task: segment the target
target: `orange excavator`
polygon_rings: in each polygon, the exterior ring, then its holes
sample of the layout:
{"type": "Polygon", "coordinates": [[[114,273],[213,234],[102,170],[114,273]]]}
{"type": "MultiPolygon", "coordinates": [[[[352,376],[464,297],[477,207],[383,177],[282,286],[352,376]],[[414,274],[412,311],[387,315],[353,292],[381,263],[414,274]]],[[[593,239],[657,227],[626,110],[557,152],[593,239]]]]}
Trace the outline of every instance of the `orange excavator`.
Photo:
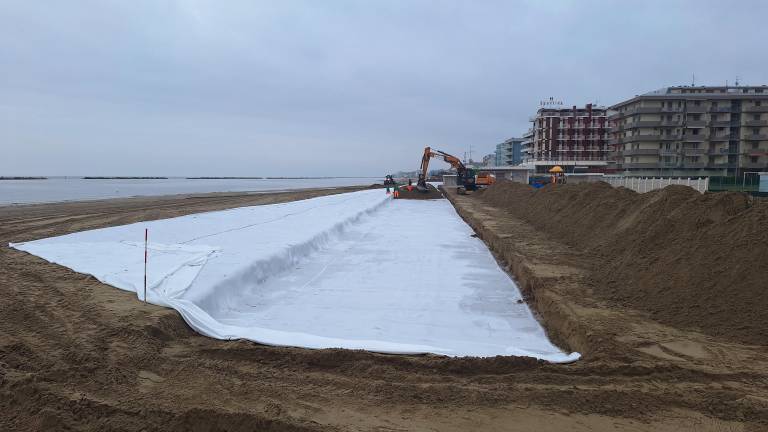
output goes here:
{"type": "Polygon", "coordinates": [[[421,163],[419,177],[417,183],[417,190],[424,192],[428,192],[426,181],[429,163],[432,157],[440,157],[457,171],[457,192],[462,195],[468,191],[477,190],[478,186],[484,186],[493,184],[494,177],[486,173],[480,174],[476,176],[474,170],[465,166],[459,158],[439,150],[433,150],[429,147],[425,147],[421,163]]]}

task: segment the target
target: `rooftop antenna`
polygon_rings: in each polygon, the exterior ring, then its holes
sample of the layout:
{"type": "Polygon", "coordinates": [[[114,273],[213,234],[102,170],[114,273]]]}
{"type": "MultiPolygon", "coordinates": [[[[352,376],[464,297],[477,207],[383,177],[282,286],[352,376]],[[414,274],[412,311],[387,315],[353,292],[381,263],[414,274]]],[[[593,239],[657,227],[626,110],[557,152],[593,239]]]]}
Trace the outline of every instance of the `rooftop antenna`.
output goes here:
{"type": "Polygon", "coordinates": [[[694,87],[695,85],[695,73],[693,73],[692,76],[692,82],[691,86],[694,87]]]}
{"type": "Polygon", "coordinates": [[[739,77],[737,74],[735,81],[735,86],[738,87],[739,85],[739,77]]]}

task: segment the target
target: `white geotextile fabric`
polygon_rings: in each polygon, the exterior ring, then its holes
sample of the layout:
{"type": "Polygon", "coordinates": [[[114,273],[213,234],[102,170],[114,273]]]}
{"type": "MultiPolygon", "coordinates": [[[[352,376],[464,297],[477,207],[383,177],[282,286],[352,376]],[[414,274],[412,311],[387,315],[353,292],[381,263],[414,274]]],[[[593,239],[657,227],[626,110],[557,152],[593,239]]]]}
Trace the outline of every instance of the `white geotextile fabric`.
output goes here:
{"type": "Polygon", "coordinates": [[[456,356],[526,355],[554,362],[567,362],[579,359],[579,353],[565,354],[552,345],[526,305],[518,302],[521,294],[511,279],[501,270],[483,242],[478,239],[446,200],[390,200],[383,190],[370,190],[278,204],[239,208],[76,233],[10,245],[136,294],[143,300],[143,267],[144,229],[149,228],[148,302],[175,308],[196,332],[219,339],[246,339],[270,345],[315,348],[347,348],[389,353],[432,353],[456,356]]]}

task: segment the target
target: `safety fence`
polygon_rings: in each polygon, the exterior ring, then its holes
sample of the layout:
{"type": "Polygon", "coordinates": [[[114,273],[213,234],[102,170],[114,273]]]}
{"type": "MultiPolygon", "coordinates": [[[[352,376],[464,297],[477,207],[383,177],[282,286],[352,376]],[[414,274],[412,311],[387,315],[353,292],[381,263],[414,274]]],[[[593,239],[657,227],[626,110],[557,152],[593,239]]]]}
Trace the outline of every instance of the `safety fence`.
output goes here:
{"type": "Polygon", "coordinates": [[[745,172],[738,176],[714,176],[710,177],[709,191],[713,192],[726,191],[735,191],[751,193],[756,193],[760,191],[760,189],[766,189],[765,192],[768,192],[768,188],[761,188],[761,179],[768,182],[768,175],[759,175],[763,173],[755,172],[745,172]]]}
{"type": "Polygon", "coordinates": [[[624,187],[635,191],[639,193],[644,193],[654,190],[661,189],[670,185],[682,185],[691,187],[701,193],[707,192],[709,185],[709,177],[703,177],[694,178],[686,177],[666,177],[662,178],[650,177],[635,177],[613,176],[606,176],[601,179],[615,187],[624,187]]]}

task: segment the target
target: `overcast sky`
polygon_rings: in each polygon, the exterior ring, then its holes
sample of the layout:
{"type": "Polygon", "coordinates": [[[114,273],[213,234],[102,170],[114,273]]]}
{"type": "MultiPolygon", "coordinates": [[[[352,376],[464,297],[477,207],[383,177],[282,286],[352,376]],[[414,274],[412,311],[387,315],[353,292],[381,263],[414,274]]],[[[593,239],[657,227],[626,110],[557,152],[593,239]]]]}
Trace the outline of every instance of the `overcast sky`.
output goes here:
{"type": "Polygon", "coordinates": [[[690,84],[694,72],[697,84],[721,85],[739,76],[743,84],[768,84],[768,1],[414,1],[357,1],[87,0],[59,1],[0,0],[0,175],[377,175],[417,167],[425,144],[461,156],[472,146],[475,159],[493,151],[496,143],[523,133],[540,100],[553,96],[569,105],[593,102],[610,105],[634,95],[669,85],[690,84]]]}

